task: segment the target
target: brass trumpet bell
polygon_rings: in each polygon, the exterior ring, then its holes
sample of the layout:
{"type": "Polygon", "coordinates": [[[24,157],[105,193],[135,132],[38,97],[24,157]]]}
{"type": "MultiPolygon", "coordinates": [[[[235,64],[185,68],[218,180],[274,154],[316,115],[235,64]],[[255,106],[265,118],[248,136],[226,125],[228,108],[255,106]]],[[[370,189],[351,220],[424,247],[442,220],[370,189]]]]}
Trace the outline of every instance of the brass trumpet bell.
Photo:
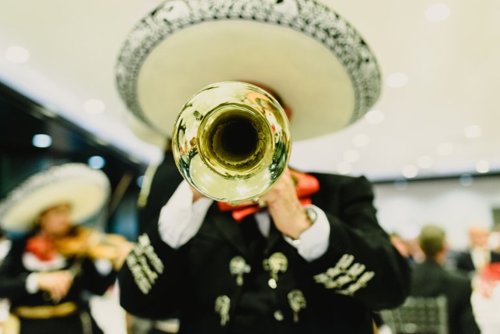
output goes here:
{"type": "Polygon", "coordinates": [[[172,133],[172,148],[175,161],[180,172],[190,185],[206,196],[218,201],[228,202],[234,204],[255,200],[269,189],[281,175],[287,166],[290,154],[290,137],[287,117],[283,109],[271,95],[257,86],[242,82],[231,81],[212,84],[204,88],[186,103],[179,114],[172,133]]]}

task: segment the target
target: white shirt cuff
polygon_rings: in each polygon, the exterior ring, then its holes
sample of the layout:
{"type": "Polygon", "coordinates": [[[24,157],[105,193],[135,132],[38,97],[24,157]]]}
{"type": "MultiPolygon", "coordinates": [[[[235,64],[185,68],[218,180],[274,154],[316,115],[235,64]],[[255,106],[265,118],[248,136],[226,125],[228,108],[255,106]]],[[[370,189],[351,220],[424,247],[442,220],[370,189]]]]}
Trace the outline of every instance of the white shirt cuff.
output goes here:
{"type": "Polygon", "coordinates": [[[171,247],[176,249],[182,246],[190,240],[198,231],[213,200],[205,197],[202,197],[192,204],[193,193],[188,183],[184,179],[169,200],[161,210],[159,221],[159,233],[162,240],[171,247]]]}
{"type": "Polygon", "coordinates": [[[298,253],[308,262],[315,260],[324,255],[329,245],[330,229],[330,225],[324,211],[313,205],[308,205],[307,208],[314,211],[316,214],[316,220],[309,228],[300,235],[299,239],[295,240],[285,236],[285,240],[297,249],[298,253]]]}
{"type": "Polygon", "coordinates": [[[30,273],[27,277],[25,284],[26,289],[29,294],[33,294],[39,291],[38,284],[37,274],[35,273],[30,273]]]}

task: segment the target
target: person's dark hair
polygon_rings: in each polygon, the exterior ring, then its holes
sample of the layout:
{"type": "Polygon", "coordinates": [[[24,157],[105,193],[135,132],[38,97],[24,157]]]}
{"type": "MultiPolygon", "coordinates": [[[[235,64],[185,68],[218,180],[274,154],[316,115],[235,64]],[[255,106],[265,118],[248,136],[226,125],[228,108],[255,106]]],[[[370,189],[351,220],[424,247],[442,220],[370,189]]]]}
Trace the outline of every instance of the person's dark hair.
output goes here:
{"type": "Polygon", "coordinates": [[[431,224],[423,227],[418,238],[420,246],[423,252],[427,258],[435,258],[438,253],[444,249],[445,243],[445,237],[446,237],[444,229],[436,225],[431,225],[431,224]]]}

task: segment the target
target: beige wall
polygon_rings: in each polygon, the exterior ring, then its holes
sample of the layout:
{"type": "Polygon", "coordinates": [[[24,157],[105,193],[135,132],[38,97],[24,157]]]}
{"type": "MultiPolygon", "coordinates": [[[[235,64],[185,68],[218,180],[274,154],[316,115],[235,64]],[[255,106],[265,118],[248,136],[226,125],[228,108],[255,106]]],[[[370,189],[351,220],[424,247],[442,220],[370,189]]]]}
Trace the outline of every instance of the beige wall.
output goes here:
{"type": "Polygon", "coordinates": [[[458,180],[422,181],[409,182],[405,188],[396,187],[392,184],[385,184],[375,185],[376,203],[380,224],[389,231],[395,231],[409,238],[416,236],[421,226],[427,223],[437,223],[446,229],[452,248],[463,248],[467,246],[467,229],[472,224],[481,224],[489,226],[493,225],[493,208],[500,208],[500,177],[483,177],[474,179],[473,183],[468,186],[462,186],[458,180]]]}

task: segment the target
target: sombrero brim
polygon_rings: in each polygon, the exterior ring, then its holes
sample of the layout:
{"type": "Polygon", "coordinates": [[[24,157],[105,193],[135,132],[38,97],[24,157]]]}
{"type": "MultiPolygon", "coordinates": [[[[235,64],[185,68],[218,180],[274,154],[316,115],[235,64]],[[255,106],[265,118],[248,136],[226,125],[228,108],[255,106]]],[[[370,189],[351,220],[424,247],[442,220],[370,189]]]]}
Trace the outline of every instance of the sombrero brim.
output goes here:
{"type": "MultiPolygon", "coordinates": [[[[309,139],[336,131],[357,120],[370,109],[380,95],[380,72],[375,58],[366,44],[356,31],[332,10],[313,1],[289,0],[276,4],[263,0],[255,1],[168,1],[144,18],[129,35],[120,53],[116,68],[116,76],[119,93],[136,121],[143,125],[133,126],[133,130],[146,128],[159,134],[162,138],[169,137],[178,112],[194,93],[211,83],[237,80],[263,84],[274,89],[293,110],[291,130],[293,140],[309,139]]],[[[154,143],[153,135],[148,138],[147,131],[135,131],[141,138],[154,143]]]]}
{"type": "Polygon", "coordinates": [[[77,224],[82,222],[94,215],[101,209],[108,199],[110,190],[109,182],[105,174],[101,171],[92,169],[83,164],[70,163],[64,165],[53,167],[30,177],[10,193],[6,199],[0,203],[0,224],[5,230],[18,231],[25,231],[31,228],[40,214],[45,210],[58,204],[67,203],[71,205],[71,218],[73,223],[77,224]]]}

